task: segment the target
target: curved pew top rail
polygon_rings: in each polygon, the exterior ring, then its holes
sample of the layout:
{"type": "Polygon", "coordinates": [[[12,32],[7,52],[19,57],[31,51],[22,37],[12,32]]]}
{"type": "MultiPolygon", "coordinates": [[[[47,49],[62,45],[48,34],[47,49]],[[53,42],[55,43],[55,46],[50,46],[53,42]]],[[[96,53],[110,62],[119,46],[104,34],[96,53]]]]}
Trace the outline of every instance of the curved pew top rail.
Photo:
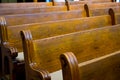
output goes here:
{"type": "Polygon", "coordinates": [[[120,12],[120,8],[119,3],[111,2],[113,3],[109,2],[111,3],[99,3],[89,4],[85,4],[85,9],[88,16],[93,16],[104,15],[108,14],[109,9],[111,8],[115,10],[116,12],[120,12]]]}
{"type": "MultiPolygon", "coordinates": [[[[68,34],[61,35],[47,38],[42,39],[32,40],[32,38],[29,39],[29,37],[33,36],[29,33],[31,32],[22,32],[22,38],[23,44],[24,54],[26,61],[25,63],[28,63],[26,67],[26,69],[29,69],[27,73],[30,71],[30,67],[32,67],[32,68],[36,70],[45,69],[49,71],[51,73],[60,69],[61,69],[59,59],[59,55],[62,53],[69,52],[67,51],[73,52],[76,56],[78,60],[79,63],[82,62],[95,58],[109,54],[114,52],[120,50],[120,25],[114,25],[116,26],[111,26],[99,28],[97,28],[89,30],[81,31],[68,34]],[[31,66],[29,65],[33,63],[33,65],[31,66]],[[105,47],[108,46],[110,47],[105,47]]],[[[31,77],[32,77],[30,74],[28,75],[31,77]]]]}

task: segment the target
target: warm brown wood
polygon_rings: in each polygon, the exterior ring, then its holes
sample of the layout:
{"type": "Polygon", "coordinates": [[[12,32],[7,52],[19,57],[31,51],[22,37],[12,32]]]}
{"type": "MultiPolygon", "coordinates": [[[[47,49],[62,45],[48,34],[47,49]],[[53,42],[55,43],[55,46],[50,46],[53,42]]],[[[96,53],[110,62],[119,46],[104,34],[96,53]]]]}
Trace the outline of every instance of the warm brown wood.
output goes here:
{"type": "Polygon", "coordinates": [[[86,15],[85,11],[77,10],[79,11],[65,11],[55,12],[51,13],[53,12],[47,13],[43,13],[29,14],[24,14],[10,15],[4,15],[6,21],[8,26],[17,25],[25,24],[36,23],[48,21],[65,20],[64,19],[78,18],[85,17],[86,17],[86,15]]]}
{"type": "Polygon", "coordinates": [[[120,24],[120,12],[116,12],[116,10],[111,8],[109,11],[111,13],[113,13],[114,18],[112,18],[116,20],[114,20],[115,22],[113,23],[118,24],[120,24]]]}
{"type": "MultiPolygon", "coordinates": [[[[78,31],[89,29],[101,27],[106,26],[112,25],[112,23],[111,16],[109,15],[103,15],[105,16],[100,16],[85,18],[68,19],[67,20],[55,21],[47,22],[35,24],[22,25],[14,26],[6,26],[6,24],[2,24],[4,25],[0,27],[1,29],[0,28],[1,32],[0,30],[2,36],[1,37],[2,41],[1,39],[3,45],[3,49],[5,47],[4,43],[7,43],[5,44],[16,48],[17,48],[18,51],[15,50],[17,52],[10,53],[6,52],[6,54],[7,56],[12,55],[10,56],[14,58],[16,57],[16,53],[19,52],[23,51],[22,48],[21,43],[22,45],[21,40],[19,35],[19,31],[24,30],[30,29],[32,31],[34,39],[46,38],[49,37],[65,34],[78,31]],[[104,24],[101,24],[102,23],[104,24]]],[[[1,18],[2,22],[5,23],[4,18],[1,18]]],[[[15,48],[12,48],[13,50],[10,51],[14,51],[14,49],[15,48]]],[[[12,66],[13,64],[12,62],[8,62],[11,63],[12,66]]],[[[12,69],[11,67],[10,69],[12,69]]]]}
{"type": "Polygon", "coordinates": [[[88,15],[89,16],[93,16],[104,15],[108,14],[108,12],[110,8],[114,9],[116,13],[120,12],[120,8],[118,4],[120,3],[114,3],[116,2],[112,3],[99,3],[89,4],[85,4],[85,9],[88,15]]]}
{"type": "Polygon", "coordinates": [[[0,8],[27,8],[40,7],[53,6],[52,2],[39,2],[35,3],[31,2],[32,3],[2,3],[0,4],[0,8]]]}
{"type": "MultiPolygon", "coordinates": [[[[22,33],[22,37],[24,50],[24,55],[26,60],[24,60],[29,62],[24,62],[29,64],[25,64],[28,71],[26,71],[26,72],[29,77],[26,77],[29,79],[38,78],[29,74],[28,73],[32,71],[37,70],[44,69],[49,71],[50,73],[60,69],[61,68],[60,65],[59,59],[58,59],[60,54],[62,53],[69,52],[67,51],[73,52],[76,56],[78,60],[79,63],[103,56],[114,52],[119,50],[120,48],[120,25],[113,25],[115,26],[111,26],[99,28],[88,30],[72,33],[58,36],[52,37],[36,40],[32,40],[32,39],[31,35],[29,31],[27,32],[23,31],[22,33]],[[34,63],[31,67],[30,65],[33,61],[35,64],[34,66],[34,63]],[[108,46],[110,47],[105,47],[108,46]],[[30,36],[30,40],[29,38],[30,36]],[[34,70],[33,69],[34,67],[34,70]]],[[[107,78],[106,80],[108,80],[107,78]]]]}
{"type": "Polygon", "coordinates": [[[47,6],[45,7],[37,7],[33,8],[35,7],[31,8],[12,8],[8,9],[10,8],[0,9],[0,12],[1,10],[0,15],[7,15],[20,14],[24,14],[35,13],[48,12],[52,12],[63,11],[67,11],[67,10],[66,6],[48,6],[50,7],[47,6]]]}
{"type": "MultiPolygon", "coordinates": [[[[120,51],[115,51],[117,52],[111,53],[110,54],[100,57],[87,61],[86,61],[82,63],[77,64],[73,64],[72,62],[70,62],[72,58],[72,61],[77,59],[73,56],[70,56],[74,54],[69,52],[61,55],[62,56],[60,57],[65,59],[61,59],[67,62],[65,65],[66,65],[66,64],[70,66],[70,69],[66,70],[69,71],[66,73],[69,73],[74,77],[74,79],[70,78],[72,79],[66,79],[69,80],[93,80],[91,79],[100,80],[118,80],[120,75],[120,68],[119,70],[120,62],[120,57],[119,59],[120,55],[120,51]],[[76,74],[77,73],[77,75],[80,75],[75,77],[74,76],[71,71],[71,74],[70,71],[71,70],[73,70],[73,72],[77,72],[73,74],[76,74]],[[79,70],[78,70],[76,70],[73,68],[77,68],[78,69],[79,66],[79,70]],[[80,77],[80,79],[76,79],[78,78],[80,77]]],[[[64,67],[64,69],[68,69],[66,68],[64,67]]],[[[76,62],[78,61],[75,61],[74,63],[76,62]]]]}
{"type": "Polygon", "coordinates": [[[70,3],[68,3],[68,4],[60,6],[51,6],[47,7],[49,6],[43,7],[36,7],[22,8],[1,8],[0,11],[0,15],[7,15],[20,14],[27,14],[36,13],[40,13],[43,12],[41,13],[46,12],[51,12],[64,11],[76,10],[80,10],[85,13],[84,4],[81,4],[77,3],[79,4],[75,3],[78,5],[73,5],[70,3]]]}

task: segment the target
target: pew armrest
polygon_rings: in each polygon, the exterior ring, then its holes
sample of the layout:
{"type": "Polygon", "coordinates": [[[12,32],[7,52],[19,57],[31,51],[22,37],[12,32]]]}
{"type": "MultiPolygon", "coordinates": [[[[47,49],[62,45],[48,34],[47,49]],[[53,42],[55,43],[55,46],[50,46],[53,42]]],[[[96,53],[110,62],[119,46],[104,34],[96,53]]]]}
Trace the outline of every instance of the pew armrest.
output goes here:
{"type": "MultiPolygon", "coordinates": [[[[29,69],[29,71],[27,71],[31,73],[31,76],[29,76],[30,79],[37,79],[37,78],[41,80],[51,80],[51,76],[50,76],[50,73],[47,70],[41,69],[35,63],[31,63],[30,66],[31,69],[29,69]],[[34,75],[32,76],[32,75],[34,75]],[[36,77],[37,76],[37,77],[36,77]]],[[[29,74],[29,73],[28,74],[29,74]]]]}
{"type": "Polygon", "coordinates": [[[5,43],[1,46],[4,46],[2,48],[4,53],[5,51],[5,55],[8,56],[9,56],[13,59],[15,59],[18,55],[18,53],[17,48],[15,48],[9,45],[9,43],[5,43]]]}
{"type": "Polygon", "coordinates": [[[68,52],[60,55],[60,59],[62,67],[63,79],[64,80],[80,80],[79,73],[79,69],[78,62],[75,56],[72,52],[68,52]]]}

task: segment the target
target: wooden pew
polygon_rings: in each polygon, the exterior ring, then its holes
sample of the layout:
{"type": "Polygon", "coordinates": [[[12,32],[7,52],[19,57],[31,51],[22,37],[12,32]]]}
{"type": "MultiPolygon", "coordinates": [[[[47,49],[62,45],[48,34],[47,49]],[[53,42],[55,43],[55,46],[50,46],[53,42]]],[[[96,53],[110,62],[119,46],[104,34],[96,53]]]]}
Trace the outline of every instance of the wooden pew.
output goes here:
{"type": "MultiPolygon", "coordinates": [[[[3,23],[1,27],[0,28],[1,32],[0,30],[1,38],[2,46],[0,46],[4,49],[2,49],[2,53],[5,53],[1,55],[10,57],[9,55],[11,55],[11,58],[8,59],[10,59],[9,62],[11,75],[12,77],[13,73],[12,70],[16,71],[18,70],[14,70],[14,68],[10,65],[14,66],[14,64],[15,63],[11,62],[13,58],[15,62],[15,58],[17,59],[16,62],[19,62],[17,63],[16,64],[16,65],[22,62],[24,65],[24,58],[23,56],[21,60],[19,57],[20,56],[24,54],[21,53],[20,55],[19,51],[20,52],[24,51],[22,49],[22,45],[19,34],[19,31],[24,30],[30,29],[34,35],[33,34],[34,38],[34,39],[38,39],[43,38],[55,36],[69,33],[83,30],[90,29],[98,27],[108,26],[111,25],[115,25],[111,23],[113,23],[110,15],[106,15],[102,16],[92,17],[86,18],[88,17],[84,18],[72,19],[57,21],[45,22],[43,23],[22,25],[12,26],[6,26],[6,21],[5,23],[3,19],[3,22],[1,23],[3,23]],[[12,46],[12,48],[9,48],[9,46],[6,50],[6,45],[12,46]],[[13,52],[6,52],[7,49],[11,51],[15,51],[13,52]],[[18,52],[18,57],[17,58],[17,54],[18,52]],[[17,51],[16,49],[17,47],[17,51]]],[[[3,69],[1,70],[4,70],[5,65],[3,65],[3,69]]],[[[4,59],[2,60],[3,62],[4,64],[4,59]]],[[[19,67],[15,68],[16,69],[19,67]]]]}
{"type": "Polygon", "coordinates": [[[119,7],[118,3],[97,3],[93,4],[85,4],[85,9],[87,13],[88,16],[93,16],[104,15],[108,14],[109,9],[111,8],[115,10],[115,12],[118,12],[116,13],[120,12],[120,5],[119,7]]]}
{"type": "MultiPolygon", "coordinates": [[[[41,69],[47,70],[51,73],[61,69],[59,60],[59,56],[62,52],[63,53],[70,51],[73,52],[76,56],[78,60],[79,63],[103,56],[114,52],[120,50],[120,25],[114,25],[116,26],[111,26],[98,28],[89,30],[81,31],[67,34],[51,37],[42,39],[32,40],[32,36],[30,33],[30,31],[22,31],[21,33],[23,44],[23,49],[24,53],[26,72],[27,80],[40,78],[40,77],[38,73],[35,71],[39,71],[37,72],[40,73],[41,69]],[[30,65],[31,63],[32,65],[32,66],[30,65]],[[39,76],[39,77],[35,77],[38,76],[39,76]],[[110,47],[107,47],[108,46],[110,47]],[[30,73],[32,74],[29,74],[30,73]]],[[[72,78],[70,77],[73,77],[68,74],[72,70],[68,71],[65,71],[65,74],[63,72],[63,80],[71,80],[72,78]],[[66,77],[68,78],[70,79],[66,79],[66,77]],[[66,73],[67,72],[67,75],[66,73]]],[[[64,63],[68,63],[62,61],[64,69],[62,70],[69,69],[69,67],[64,63]]],[[[88,80],[92,80],[90,79],[85,79],[88,80]]],[[[99,79],[99,78],[95,76],[95,77],[99,79]]],[[[105,80],[109,80],[108,78],[105,80]]],[[[116,80],[118,79],[114,79],[112,80],[116,80]]],[[[42,79],[44,76],[42,77],[41,75],[42,79]]],[[[70,61],[73,62],[75,61],[70,61]]],[[[87,69],[86,67],[85,69],[87,69]]],[[[96,78],[95,80],[97,80],[96,78]]]]}
{"type": "MultiPolygon", "coordinates": [[[[116,52],[111,53],[107,55],[102,56],[91,60],[80,63],[79,64],[74,54],[70,52],[69,52],[62,54],[61,53],[62,62],[64,58],[64,61],[66,62],[65,64],[72,70],[67,71],[69,72],[66,72],[72,74],[71,79],[66,79],[69,80],[89,80],[93,79],[100,80],[118,80],[120,75],[120,68],[119,70],[120,62],[120,51],[116,51],[116,52]],[[72,63],[71,61],[72,59],[72,63]]],[[[62,70],[65,70],[65,68],[63,67],[64,69],[62,70]]],[[[68,73],[67,77],[69,75],[68,73]]],[[[64,74],[64,71],[63,72],[64,74]]]]}
{"type": "Polygon", "coordinates": [[[18,25],[25,24],[36,23],[48,21],[53,21],[67,19],[77,18],[86,17],[86,13],[83,11],[77,10],[79,11],[65,11],[55,12],[43,13],[29,14],[24,14],[10,15],[4,15],[5,19],[7,23],[7,26],[18,25]]]}

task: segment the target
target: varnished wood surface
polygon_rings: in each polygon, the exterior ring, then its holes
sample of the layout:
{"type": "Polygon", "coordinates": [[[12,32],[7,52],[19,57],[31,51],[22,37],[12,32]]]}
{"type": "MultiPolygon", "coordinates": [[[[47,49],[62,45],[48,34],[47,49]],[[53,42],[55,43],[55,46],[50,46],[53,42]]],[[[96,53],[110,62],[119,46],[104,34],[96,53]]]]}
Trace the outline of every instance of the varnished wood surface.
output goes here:
{"type": "Polygon", "coordinates": [[[119,73],[120,69],[119,70],[120,62],[120,51],[118,51],[120,50],[116,51],[112,53],[96,58],[80,63],[79,64],[76,60],[76,58],[72,52],[67,52],[63,54],[61,54],[60,58],[61,58],[63,73],[65,77],[64,79],[67,80],[119,80],[120,72],[119,73]],[[68,73],[70,74],[67,74],[68,73]]]}
{"type": "Polygon", "coordinates": [[[86,15],[85,11],[84,11],[78,10],[80,11],[65,11],[57,12],[43,13],[30,14],[26,14],[18,15],[20,14],[16,15],[8,15],[4,16],[6,21],[7,26],[18,25],[24,24],[37,23],[48,21],[65,20],[64,19],[78,18],[85,17],[86,17],[86,15]]]}
{"type": "Polygon", "coordinates": [[[101,3],[87,4],[85,6],[85,10],[88,10],[86,12],[90,15],[88,16],[93,16],[104,15],[108,14],[108,12],[110,8],[114,10],[116,12],[114,13],[119,13],[120,12],[120,8],[119,3],[111,2],[113,3],[109,2],[111,3],[101,3]]]}
{"type": "Polygon", "coordinates": [[[71,19],[69,20],[55,21],[42,23],[34,24],[23,25],[15,26],[8,26],[7,28],[8,32],[6,32],[8,37],[8,41],[12,47],[13,46],[15,47],[19,50],[17,51],[22,51],[21,40],[19,35],[19,31],[23,30],[27,30],[27,29],[31,30],[31,31],[33,34],[33,39],[37,39],[42,38],[40,39],[44,38],[54,36],[65,34],[74,32],[79,31],[81,31],[95,28],[99,28],[107,26],[112,25],[111,19],[109,15],[105,15],[103,16],[92,17],[86,18],[71,19]]]}
{"type": "MultiPolygon", "coordinates": [[[[34,44],[34,53],[31,54],[32,57],[31,56],[31,61],[34,62],[38,63],[37,65],[42,68],[44,68],[51,72],[57,69],[57,70],[60,69],[60,66],[57,65],[60,65],[59,60],[57,60],[57,59],[61,53],[69,52],[69,51],[74,53],[76,56],[78,60],[78,62],[81,62],[92,59],[93,58],[103,56],[103,55],[111,53],[120,49],[119,43],[120,44],[119,40],[120,30],[120,26],[118,25],[115,26],[111,26],[102,28],[99,28],[91,30],[78,32],[64,35],[60,36],[53,37],[39,40],[34,41],[33,46],[34,44]],[[46,66],[46,65],[50,65],[51,67],[46,66]],[[45,58],[48,56],[50,58],[45,58]],[[105,47],[108,46],[110,47],[105,47]],[[78,54],[79,53],[81,54],[78,54]]],[[[30,55],[29,53],[26,54],[28,54],[30,55]]]]}
{"type": "MultiPolygon", "coordinates": [[[[93,29],[92,30],[88,30],[72,33],[59,36],[52,37],[36,40],[32,40],[32,36],[31,36],[30,32],[28,32],[24,31],[25,35],[24,33],[25,38],[23,38],[22,37],[23,43],[23,45],[25,53],[25,58],[27,71],[25,72],[29,75],[27,76],[33,77],[33,76],[29,76],[31,75],[27,73],[35,70],[33,69],[41,71],[40,69],[44,69],[50,71],[48,72],[53,72],[60,69],[61,68],[60,66],[59,57],[62,53],[69,52],[73,52],[76,56],[78,60],[79,63],[90,60],[96,58],[106,55],[107,55],[114,52],[119,50],[120,48],[120,36],[120,25],[115,25],[113,26],[105,27],[93,29]],[[35,63],[30,66],[28,65],[32,63],[30,62],[35,63]],[[108,46],[110,47],[107,47],[108,46]],[[46,66],[47,65],[49,66],[46,66]],[[33,68],[30,68],[31,67],[33,68]]],[[[37,79],[38,78],[34,76],[35,79],[37,79]]],[[[89,69],[89,68],[84,68],[86,69],[84,70],[88,69],[89,69]]],[[[106,65],[104,66],[108,66],[110,65],[106,65]]],[[[90,68],[91,70],[92,69],[94,68],[90,68]]],[[[93,79],[95,78],[90,78],[93,79]]],[[[23,33],[22,36],[23,37],[23,33]]],[[[91,64],[90,66],[92,66],[91,64]]],[[[84,73],[83,75],[85,75],[84,73]]],[[[90,76],[92,76],[91,74],[90,76]]],[[[84,77],[86,78],[88,77],[84,77]]],[[[88,79],[84,79],[86,80],[88,79]]],[[[96,76],[95,77],[96,79],[96,76]]]]}

